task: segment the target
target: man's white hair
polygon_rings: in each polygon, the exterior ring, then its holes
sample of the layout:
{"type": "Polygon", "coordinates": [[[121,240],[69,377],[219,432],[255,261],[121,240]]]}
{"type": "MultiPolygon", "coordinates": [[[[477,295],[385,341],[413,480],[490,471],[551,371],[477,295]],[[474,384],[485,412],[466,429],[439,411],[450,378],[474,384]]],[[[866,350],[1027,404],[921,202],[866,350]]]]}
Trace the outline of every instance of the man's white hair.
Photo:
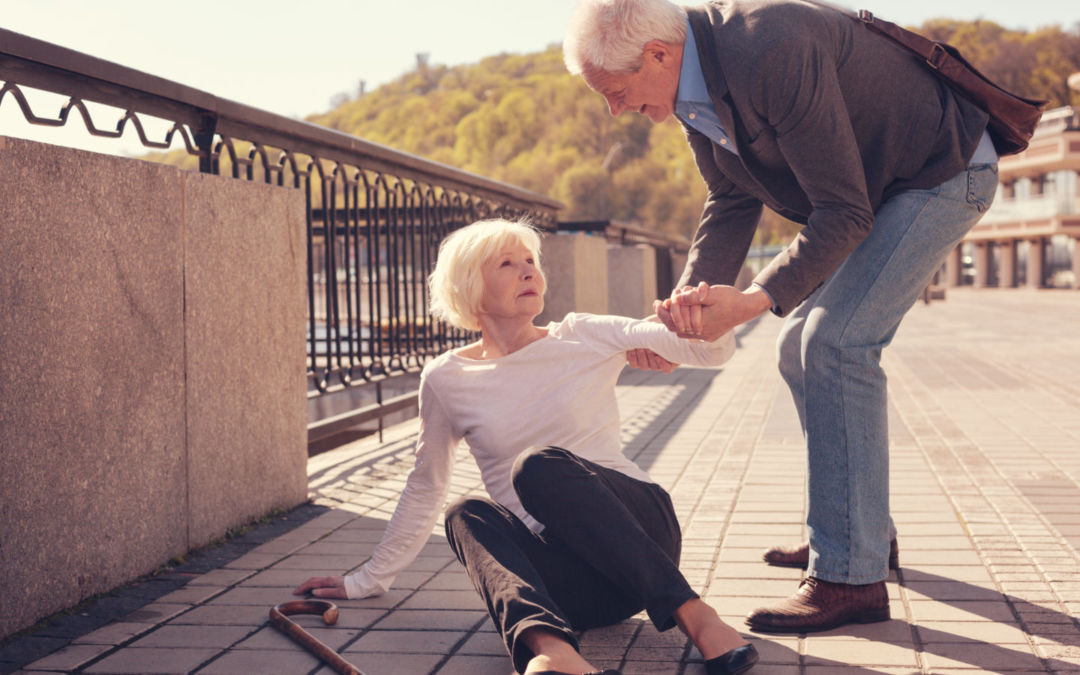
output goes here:
{"type": "Polygon", "coordinates": [[[658,40],[671,44],[685,43],[687,27],[685,9],[669,0],[580,0],[569,22],[563,43],[564,61],[571,74],[581,74],[587,70],[598,70],[610,73],[623,73],[635,71],[642,65],[644,44],[652,40],[658,40]]]}

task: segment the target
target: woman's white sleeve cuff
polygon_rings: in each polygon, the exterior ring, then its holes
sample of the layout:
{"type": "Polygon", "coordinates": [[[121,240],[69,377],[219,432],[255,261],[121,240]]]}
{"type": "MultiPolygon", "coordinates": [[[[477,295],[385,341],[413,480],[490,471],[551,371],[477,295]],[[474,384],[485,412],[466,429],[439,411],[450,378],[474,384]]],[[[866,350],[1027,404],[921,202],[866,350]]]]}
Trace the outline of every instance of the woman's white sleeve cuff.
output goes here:
{"type": "Polygon", "coordinates": [[[359,599],[381,594],[387,592],[394,578],[379,580],[367,570],[367,564],[355,573],[344,577],[345,590],[348,599],[359,599]]]}

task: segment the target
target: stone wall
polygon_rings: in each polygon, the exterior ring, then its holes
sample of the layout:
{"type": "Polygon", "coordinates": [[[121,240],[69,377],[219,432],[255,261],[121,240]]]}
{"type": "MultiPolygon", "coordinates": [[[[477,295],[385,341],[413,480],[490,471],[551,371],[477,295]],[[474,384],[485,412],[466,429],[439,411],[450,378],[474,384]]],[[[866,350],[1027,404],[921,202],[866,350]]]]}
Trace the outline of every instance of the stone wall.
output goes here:
{"type": "Polygon", "coordinates": [[[653,314],[652,306],[657,297],[656,250],[651,246],[642,244],[634,245],[609,244],[607,251],[608,295],[608,311],[612,314],[640,318],[653,314]]]}
{"type": "Polygon", "coordinates": [[[22,629],[42,617],[125,582],[276,507],[291,507],[306,499],[306,427],[304,365],[304,202],[299,192],[0,136],[0,423],[0,636],[22,629]]]}
{"type": "Polygon", "coordinates": [[[550,321],[560,321],[568,312],[581,312],[597,314],[608,314],[608,264],[607,243],[605,237],[581,233],[561,233],[544,236],[542,246],[541,261],[547,284],[544,310],[537,319],[537,325],[545,325],[550,321]]]}

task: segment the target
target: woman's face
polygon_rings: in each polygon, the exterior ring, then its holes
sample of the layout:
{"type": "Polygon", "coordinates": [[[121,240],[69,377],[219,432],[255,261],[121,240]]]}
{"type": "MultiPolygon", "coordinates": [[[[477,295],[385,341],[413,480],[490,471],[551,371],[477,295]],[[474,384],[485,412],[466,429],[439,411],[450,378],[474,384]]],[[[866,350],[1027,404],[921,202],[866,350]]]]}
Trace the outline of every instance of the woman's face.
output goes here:
{"type": "Polygon", "coordinates": [[[543,310],[543,297],[545,290],[545,280],[537,268],[533,253],[520,242],[514,241],[507,244],[484,263],[481,268],[484,285],[484,289],[480,304],[480,313],[495,318],[506,318],[527,317],[530,321],[543,310]]]}

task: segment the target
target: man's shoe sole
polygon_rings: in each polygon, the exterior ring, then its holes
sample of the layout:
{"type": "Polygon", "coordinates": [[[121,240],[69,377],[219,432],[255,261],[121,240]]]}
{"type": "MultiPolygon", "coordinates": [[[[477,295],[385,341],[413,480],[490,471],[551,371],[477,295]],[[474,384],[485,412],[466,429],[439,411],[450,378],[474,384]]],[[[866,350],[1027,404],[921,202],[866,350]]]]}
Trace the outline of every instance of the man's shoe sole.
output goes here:
{"type": "Polygon", "coordinates": [[[889,607],[868,610],[840,621],[808,627],[802,626],[779,627],[755,625],[748,618],[745,622],[753,632],[776,634],[809,633],[825,631],[849,624],[864,624],[880,622],[891,620],[891,612],[889,607]]]}

